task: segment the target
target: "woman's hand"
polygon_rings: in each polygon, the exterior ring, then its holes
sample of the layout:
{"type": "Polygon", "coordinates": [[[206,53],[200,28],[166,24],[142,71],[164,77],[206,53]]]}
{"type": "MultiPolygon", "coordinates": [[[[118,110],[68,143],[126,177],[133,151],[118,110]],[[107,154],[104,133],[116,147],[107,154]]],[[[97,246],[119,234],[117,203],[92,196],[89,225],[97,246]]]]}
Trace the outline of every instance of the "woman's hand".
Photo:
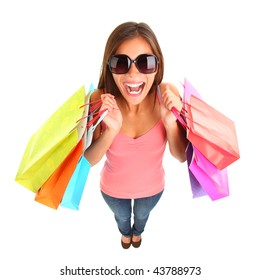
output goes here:
{"type": "Polygon", "coordinates": [[[120,131],[122,124],[122,115],[120,110],[118,106],[114,96],[110,94],[106,93],[101,95],[102,104],[100,110],[100,111],[106,109],[108,110],[108,113],[103,120],[107,127],[107,129],[110,129],[117,133],[120,131]]]}
{"type": "Polygon", "coordinates": [[[178,112],[180,112],[182,108],[182,104],[180,96],[179,96],[173,92],[169,85],[166,85],[166,86],[163,92],[162,93],[162,98],[160,108],[161,106],[161,117],[165,127],[169,127],[175,123],[176,122],[176,118],[172,112],[171,113],[171,108],[174,107],[176,108],[178,112]]]}

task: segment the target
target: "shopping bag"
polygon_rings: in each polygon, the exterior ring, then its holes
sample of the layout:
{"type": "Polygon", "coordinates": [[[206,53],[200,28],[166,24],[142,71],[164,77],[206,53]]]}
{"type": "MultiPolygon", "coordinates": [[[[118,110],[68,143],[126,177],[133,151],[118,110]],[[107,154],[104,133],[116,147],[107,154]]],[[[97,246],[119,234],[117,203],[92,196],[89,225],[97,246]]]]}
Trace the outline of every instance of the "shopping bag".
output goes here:
{"type": "Polygon", "coordinates": [[[219,169],[222,170],[240,158],[235,125],[233,121],[223,114],[202,100],[198,93],[185,78],[184,89],[184,109],[182,113],[185,117],[187,125],[187,138],[205,157],[219,169]]]}
{"type": "Polygon", "coordinates": [[[197,97],[198,98],[202,99],[201,95],[198,92],[186,78],[185,77],[183,86],[184,88],[183,97],[184,103],[188,103],[188,104],[190,103],[190,99],[192,95],[197,97]]]}
{"type": "Polygon", "coordinates": [[[197,179],[192,172],[189,167],[190,166],[193,159],[193,155],[194,151],[192,144],[189,142],[186,149],[186,155],[188,168],[188,172],[190,181],[191,189],[193,197],[194,198],[202,197],[203,196],[207,195],[207,194],[197,179]]]}
{"type": "Polygon", "coordinates": [[[81,139],[74,149],[70,153],[61,164],[47,180],[37,192],[35,197],[35,201],[36,201],[52,208],[57,209],[61,202],[66,188],[71,177],[75,169],[79,159],[81,157],[83,150],[83,139],[81,139]]]}
{"type": "MultiPolygon", "coordinates": [[[[66,189],[60,205],[67,208],[74,210],[78,210],[85,186],[89,173],[91,165],[84,156],[84,153],[83,153],[70,180],[66,189]]],[[[95,122],[88,121],[88,124],[92,124],[88,128],[87,132],[86,143],[86,150],[90,146],[93,137],[93,133],[96,128],[104,118],[109,111],[105,110],[100,112],[95,118],[95,122]]]]}
{"type": "Polygon", "coordinates": [[[92,139],[93,131],[93,123],[101,117],[99,115],[103,112],[94,113],[101,105],[102,103],[101,100],[96,102],[94,107],[93,105],[90,111],[88,107],[92,102],[87,103],[83,105],[88,111],[90,113],[82,118],[87,118],[87,122],[85,131],[82,138],[74,149],[70,153],[62,163],[47,180],[40,189],[36,192],[35,200],[52,208],[57,209],[61,202],[66,188],[69,182],[81,156],[83,152],[87,145],[89,145],[92,139]]]}
{"type": "Polygon", "coordinates": [[[86,95],[84,86],[77,91],[61,106],[49,118],[31,137],[27,145],[16,176],[15,180],[19,183],[33,192],[37,192],[44,183],[64,160],[81,139],[86,127],[87,118],[83,118],[88,112],[88,107],[81,105],[88,102],[89,98],[93,91],[93,87],[92,84],[89,91],[86,95]]]}
{"type": "Polygon", "coordinates": [[[61,206],[75,210],[79,210],[79,206],[85,186],[91,166],[87,159],[82,155],[70,180],[66,188],[64,195],[60,204],[61,206]]]}
{"type": "Polygon", "coordinates": [[[229,190],[228,177],[227,168],[220,170],[214,165],[193,145],[193,155],[189,167],[190,170],[201,186],[205,192],[213,201],[229,196],[229,190]]]}
{"type": "Polygon", "coordinates": [[[187,114],[187,124],[190,128],[187,132],[187,139],[193,143],[207,159],[215,165],[218,169],[222,169],[239,159],[240,155],[239,154],[238,144],[235,126],[233,121],[200,99],[192,95],[190,101],[190,106],[186,106],[187,114]]]}

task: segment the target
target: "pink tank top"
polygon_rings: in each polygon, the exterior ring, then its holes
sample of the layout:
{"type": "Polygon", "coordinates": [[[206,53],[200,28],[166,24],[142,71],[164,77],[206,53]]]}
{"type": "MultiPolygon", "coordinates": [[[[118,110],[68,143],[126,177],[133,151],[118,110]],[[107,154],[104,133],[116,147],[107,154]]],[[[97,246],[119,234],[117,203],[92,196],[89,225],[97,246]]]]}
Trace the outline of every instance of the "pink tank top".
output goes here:
{"type": "Polygon", "coordinates": [[[127,136],[121,133],[118,133],[106,154],[107,159],[106,160],[101,175],[101,190],[108,195],[114,197],[132,199],[146,197],[154,195],[160,192],[164,189],[164,170],[162,164],[163,156],[166,144],[166,132],[161,119],[153,128],[143,135],[135,139],[127,136]]]}

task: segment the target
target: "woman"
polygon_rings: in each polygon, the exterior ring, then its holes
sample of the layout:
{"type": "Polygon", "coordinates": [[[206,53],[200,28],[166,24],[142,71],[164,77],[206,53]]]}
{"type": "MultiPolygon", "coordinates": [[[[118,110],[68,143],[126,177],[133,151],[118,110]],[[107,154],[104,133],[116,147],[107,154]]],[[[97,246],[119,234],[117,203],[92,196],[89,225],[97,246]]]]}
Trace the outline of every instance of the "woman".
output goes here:
{"type": "Polygon", "coordinates": [[[85,156],[92,166],[99,162],[105,153],[107,158],[101,174],[101,192],[107,204],[114,213],[119,230],[122,234],[121,241],[122,247],[126,249],[132,246],[136,248],[140,246],[142,240],[141,236],[149,216],[150,212],[160,199],[164,189],[164,173],[162,162],[167,140],[172,156],[182,162],[186,161],[185,152],[187,141],[181,127],[171,111],[173,106],[180,111],[182,107],[181,97],[174,85],[162,83],[164,68],[164,62],[162,53],[156,37],[150,27],[144,23],[127,22],[118,26],[111,34],[107,40],[98,88],[92,95],[92,101],[103,100],[100,110],[108,109],[108,113],[101,124],[95,131],[92,144],[85,152],[85,156]],[[134,222],[131,226],[132,204],[133,203],[134,222]]]}

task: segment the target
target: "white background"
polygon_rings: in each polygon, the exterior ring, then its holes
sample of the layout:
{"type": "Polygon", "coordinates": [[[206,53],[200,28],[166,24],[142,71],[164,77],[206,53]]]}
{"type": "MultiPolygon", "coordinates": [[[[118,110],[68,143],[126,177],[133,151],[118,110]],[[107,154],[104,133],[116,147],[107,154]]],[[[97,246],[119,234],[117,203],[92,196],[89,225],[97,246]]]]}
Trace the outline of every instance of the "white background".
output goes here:
{"type": "MultiPolygon", "coordinates": [[[[156,266],[202,266],[202,276],[180,276],[173,279],[259,279],[259,252],[260,248],[259,213],[260,209],[258,172],[259,146],[259,107],[257,102],[259,94],[259,30],[260,22],[257,1],[201,1],[161,1],[145,0],[119,1],[115,0],[105,1],[60,0],[28,1],[9,0],[0,2],[0,105],[1,136],[0,155],[0,275],[1,279],[77,279],[77,276],[60,276],[60,269],[65,267],[112,268],[117,265],[121,268],[141,268],[152,271],[156,266]],[[13,181],[28,140],[33,133],[62,103],[82,85],[97,84],[105,43],[111,31],[119,24],[128,20],[143,21],[149,24],[156,33],[165,57],[165,80],[179,84],[186,76],[207,102],[235,121],[241,155],[241,159],[229,167],[230,197],[213,202],[207,197],[192,199],[189,183],[186,163],[180,164],[166,153],[164,160],[166,175],[166,190],[159,204],[151,214],[140,249],[122,250],[120,243],[120,236],[110,211],[99,193],[99,174],[102,167],[102,162],[91,169],[79,211],[74,211],[61,208],[56,211],[34,201],[34,194],[13,181]]],[[[172,279],[173,276],[156,276],[150,272],[135,279],[172,279]]]]}

